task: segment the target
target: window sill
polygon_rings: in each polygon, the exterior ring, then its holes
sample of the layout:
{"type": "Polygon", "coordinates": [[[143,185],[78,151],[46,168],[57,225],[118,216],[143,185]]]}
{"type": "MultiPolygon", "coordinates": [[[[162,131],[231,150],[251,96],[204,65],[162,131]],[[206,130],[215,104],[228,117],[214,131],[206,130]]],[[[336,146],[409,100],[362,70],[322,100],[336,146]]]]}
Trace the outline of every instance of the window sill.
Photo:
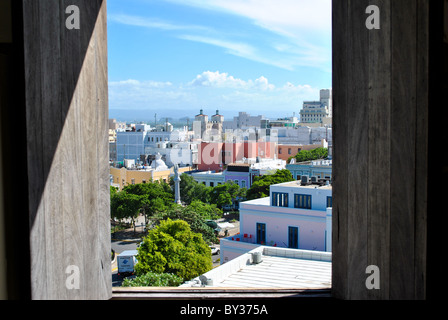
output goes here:
{"type": "Polygon", "coordinates": [[[284,298],[332,298],[331,289],[304,289],[270,288],[207,288],[209,287],[193,288],[163,287],[115,287],[112,291],[112,296],[111,300],[182,300],[186,299],[191,300],[197,300],[210,299],[217,300],[240,299],[261,299],[284,298]]]}

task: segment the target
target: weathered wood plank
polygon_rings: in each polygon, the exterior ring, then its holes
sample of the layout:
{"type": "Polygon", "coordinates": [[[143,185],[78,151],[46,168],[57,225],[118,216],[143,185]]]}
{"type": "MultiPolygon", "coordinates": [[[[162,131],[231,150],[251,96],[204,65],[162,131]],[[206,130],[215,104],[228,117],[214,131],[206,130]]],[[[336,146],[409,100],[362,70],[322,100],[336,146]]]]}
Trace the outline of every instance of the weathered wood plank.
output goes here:
{"type": "Polygon", "coordinates": [[[28,141],[27,146],[28,162],[29,221],[30,225],[31,267],[31,296],[34,297],[47,291],[46,281],[41,280],[42,274],[36,270],[46,270],[46,265],[47,257],[45,247],[45,242],[40,240],[45,236],[44,204],[41,204],[41,196],[43,193],[46,178],[44,174],[43,143],[42,108],[41,73],[41,45],[39,41],[34,41],[40,37],[40,31],[38,27],[40,23],[40,12],[38,2],[30,0],[24,0],[23,3],[24,30],[28,30],[24,35],[24,51],[26,98],[26,116],[28,141]]]}
{"type": "Polygon", "coordinates": [[[104,298],[110,298],[112,289],[111,279],[110,256],[111,249],[110,232],[110,192],[109,169],[109,135],[108,130],[109,126],[108,97],[108,70],[107,47],[107,2],[103,0],[97,21],[95,34],[97,46],[96,59],[96,82],[105,85],[97,86],[98,136],[97,142],[98,146],[98,164],[99,170],[98,175],[98,187],[99,191],[98,198],[98,209],[100,213],[98,223],[98,235],[100,258],[101,267],[99,280],[100,292],[109,292],[110,294],[104,298]]]}
{"type": "MultiPolygon", "coordinates": [[[[46,269],[44,273],[48,291],[38,298],[45,299],[52,299],[56,298],[57,287],[65,283],[65,276],[60,264],[64,258],[62,250],[64,244],[62,216],[61,185],[62,174],[60,154],[57,149],[62,129],[62,114],[61,110],[62,98],[61,57],[60,28],[59,22],[61,9],[59,1],[39,1],[39,9],[41,16],[39,27],[41,35],[36,41],[40,41],[42,53],[41,59],[42,121],[43,152],[44,162],[45,187],[42,199],[45,203],[44,213],[45,217],[45,248],[47,255],[46,269]],[[48,14],[45,19],[42,19],[44,14],[48,14]]],[[[58,298],[67,298],[61,291],[58,298]]]]}
{"type": "Polygon", "coordinates": [[[94,26],[97,19],[98,9],[98,1],[90,1],[83,4],[82,13],[89,25],[91,32],[82,34],[81,38],[83,43],[88,45],[78,83],[78,88],[82,94],[80,107],[82,116],[81,129],[81,143],[83,147],[81,155],[81,164],[83,172],[86,176],[93,177],[95,179],[83,179],[82,184],[83,211],[84,237],[84,247],[83,251],[84,259],[84,272],[83,276],[87,279],[85,282],[85,299],[95,299],[99,294],[99,281],[100,275],[98,266],[100,265],[100,253],[98,239],[98,211],[99,213],[98,200],[99,191],[98,186],[98,160],[99,158],[97,144],[98,119],[96,81],[96,64],[95,57],[98,44],[96,43],[94,26]],[[90,279],[95,279],[95,281],[90,281],[90,279]]]}
{"type": "Polygon", "coordinates": [[[111,295],[110,247],[109,230],[108,174],[106,175],[108,165],[107,130],[107,67],[106,16],[105,5],[98,18],[103,0],[49,1],[34,1],[24,0],[25,40],[25,61],[26,79],[28,151],[31,156],[28,162],[30,182],[30,205],[32,297],[36,299],[108,299],[111,295]],[[65,28],[65,8],[73,3],[80,8],[82,25],[80,30],[69,30],[65,28]],[[80,290],[70,290],[66,286],[66,268],[71,265],[78,266],[80,273],[80,290]],[[107,195],[106,200],[100,199],[107,195]]]}
{"type": "MultiPolygon", "coordinates": [[[[61,153],[62,161],[62,187],[61,194],[63,210],[64,236],[64,246],[63,250],[64,254],[63,266],[64,270],[71,266],[75,266],[79,269],[80,275],[84,274],[83,249],[82,245],[84,232],[82,202],[79,179],[83,174],[80,162],[81,142],[79,137],[80,133],[78,123],[82,121],[79,111],[80,99],[80,91],[76,89],[78,79],[78,75],[83,63],[83,47],[80,38],[80,32],[66,29],[65,25],[66,15],[61,15],[60,23],[61,35],[61,47],[62,79],[64,79],[64,85],[62,88],[62,110],[65,121],[59,148],[61,153]]],[[[83,299],[82,290],[73,290],[65,289],[68,299],[83,299]]],[[[63,0],[61,6],[62,8],[66,8],[70,5],[75,4],[73,1],[63,0]]],[[[80,277],[80,287],[85,287],[85,277],[80,277]]]]}
{"type": "Polygon", "coordinates": [[[348,183],[348,198],[347,202],[348,228],[347,248],[348,252],[348,297],[366,298],[366,287],[359,284],[365,277],[365,272],[367,265],[367,214],[368,192],[368,123],[369,119],[368,100],[368,84],[369,32],[365,26],[366,15],[354,13],[363,13],[370,2],[366,0],[353,0],[348,3],[349,14],[348,19],[347,44],[350,49],[347,54],[348,65],[347,70],[348,75],[347,88],[352,93],[347,95],[347,114],[346,123],[350,130],[347,141],[348,183]]]}
{"type": "Polygon", "coordinates": [[[391,166],[390,177],[392,186],[391,191],[391,240],[390,253],[391,257],[390,294],[390,299],[414,299],[414,246],[415,236],[414,232],[415,224],[415,175],[416,93],[417,89],[416,82],[416,48],[417,32],[415,28],[416,22],[416,1],[393,0],[391,4],[392,28],[391,32],[392,50],[392,90],[391,121],[393,125],[391,129],[391,166]]]}
{"type": "Polygon", "coordinates": [[[347,250],[346,246],[347,240],[347,211],[348,189],[347,185],[348,171],[347,153],[348,127],[346,124],[347,110],[347,81],[348,77],[347,70],[347,26],[348,14],[347,1],[332,1],[333,20],[333,76],[333,137],[333,171],[332,175],[333,197],[332,250],[333,255],[332,272],[332,294],[337,298],[345,298],[347,294],[347,250]]]}
{"type": "Polygon", "coordinates": [[[368,246],[367,250],[368,256],[368,265],[375,265],[379,267],[380,273],[380,290],[368,290],[369,299],[389,299],[389,280],[390,214],[390,191],[391,187],[390,174],[390,142],[391,122],[390,118],[391,98],[391,57],[390,30],[391,26],[390,1],[384,0],[369,1],[371,5],[376,5],[381,11],[380,30],[369,30],[369,97],[368,101],[369,109],[368,142],[368,229],[368,246]]]}
{"type": "Polygon", "coordinates": [[[415,254],[415,299],[426,299],[426,294],[427,270],[426,266],[427,260],[427,208],[428,186],[428,136],[429,86],[429,0],[417,0],[417,49],[416,53],[417,57],[416,84],[417,88],[416,105],[416,147],[415,151],[416,155],[415,165],[416,169],[415,184],[415,246],[414,250],[415,254]]]}

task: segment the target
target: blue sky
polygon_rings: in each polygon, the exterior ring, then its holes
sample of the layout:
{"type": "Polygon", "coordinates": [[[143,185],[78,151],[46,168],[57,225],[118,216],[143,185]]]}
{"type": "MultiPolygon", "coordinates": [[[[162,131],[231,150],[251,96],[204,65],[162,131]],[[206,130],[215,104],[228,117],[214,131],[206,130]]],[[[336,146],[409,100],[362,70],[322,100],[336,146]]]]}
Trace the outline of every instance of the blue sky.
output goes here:
{"type": "Polygon", "coordinates": [[[262,114],[271,118],[289,116],[300,111],[303,100],[318,100],[320,89],[331,88],[331,0],[108,0],[109,103],[112,114],[115,109],[145,110],[152,118],[155,112],[161,117],[168,116],[176,118],[196,115],[201,108],[210,116],[217,109],[229,119],[242,110],[254,115],[262,114]]]}

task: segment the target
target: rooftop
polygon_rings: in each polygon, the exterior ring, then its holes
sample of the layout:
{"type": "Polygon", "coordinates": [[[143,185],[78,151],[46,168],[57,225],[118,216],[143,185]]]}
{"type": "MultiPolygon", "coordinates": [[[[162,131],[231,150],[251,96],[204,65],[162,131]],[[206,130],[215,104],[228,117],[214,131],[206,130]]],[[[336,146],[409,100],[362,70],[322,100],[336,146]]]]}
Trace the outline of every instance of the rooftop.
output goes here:
{"type": "Polygon", "coordinates": [[[331,288],[331,253],[314,251],[266,247],[261,246],[234,259],[216,268],[197,278],[182,285],[184,287],[206,286],[225,288],[283,288],[318,289],[327,289],[331,288]],[[260,263],[254,263],[253,254],[258,251],[262,254],[260,263]]]}
{"type": "Polygon", "coordinates": [[[303,185],[302,186],[301,181],[289,181],[291,182],[279,183],[281,184],[272,185],[272,187],[280,186],[289,187],[293,187],[311,189],[315,189],[317,188],[321,190],[332,190],[332,186],[331,184],[327,185],[321,185],[313,184],[303,185]]]}

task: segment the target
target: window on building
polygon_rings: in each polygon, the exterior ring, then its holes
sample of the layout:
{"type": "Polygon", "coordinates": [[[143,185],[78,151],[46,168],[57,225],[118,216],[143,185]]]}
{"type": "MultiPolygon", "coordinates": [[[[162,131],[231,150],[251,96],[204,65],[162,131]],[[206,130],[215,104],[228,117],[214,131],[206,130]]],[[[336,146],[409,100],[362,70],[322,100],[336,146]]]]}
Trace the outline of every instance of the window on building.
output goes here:
{"type": "Polygon", "coordinates": [[[279,148],[278,153],[281,154],[282,154],[282,148],[279,148]]]}
{"type": "Polygon", "coordinates": [[[281,193],[273,192],[272,195],[272,206],[283,207],[288,207],[288,194],[286,193],[281,193]]]}
{"type": "Polygon", "coordinates": [[[326,207],[329,208],[327,207],[332,207],[332,196],[327,196],[327,203],[326,207]]]}
{"type": "Polygon", "coordinates": [[[288,248],[298,249],[298,227],[293,227],[289,226],[288,229],[288,248]]]}
{"type": "Polygon", "coordinates": [[[257,244],[265,244],[266,242],[266,224],[262,223],[257,223],[256,230],[256,240],[257,244]]]}
{"type": "Polygon", "coordinates": [[[234,183],[238,185],[239,185],[239,180],[235,179],[237,180],[234,180],[234,183]]]}
{"type": "Polygon", "coordinates": [[[146,184],[146,180],[142,180],[142,183],[145,184],[146,184]]]}
{"type": "Polygon", "coordinates": [[[291,148],[288,148],[288,154],[291,155],[292,153],[292,152],[291,148]]]}
{"type": "Polygon", "coordinates": [[[131,179],[131,184],[134,185],[135,185],[135,179],[131,179]]]}
{"type": "Polygon", "coordinates": [[[244,188],[246,187],[246,182],[247,181],[243,180],[241,182],[241,187],[244,188]]]}
{"type": "Polygon", "coordinates": [[[214,187],[214,182],[210,182],[210,187],[214,187]]]}
{"type": "Polygon", "coordinates": [[[294,197],[294,207],[297,208],[306,209],[310,209],[312,208],[312,204],[311,203],[312,197],[311,195],[295,194],[294,197]]]}

